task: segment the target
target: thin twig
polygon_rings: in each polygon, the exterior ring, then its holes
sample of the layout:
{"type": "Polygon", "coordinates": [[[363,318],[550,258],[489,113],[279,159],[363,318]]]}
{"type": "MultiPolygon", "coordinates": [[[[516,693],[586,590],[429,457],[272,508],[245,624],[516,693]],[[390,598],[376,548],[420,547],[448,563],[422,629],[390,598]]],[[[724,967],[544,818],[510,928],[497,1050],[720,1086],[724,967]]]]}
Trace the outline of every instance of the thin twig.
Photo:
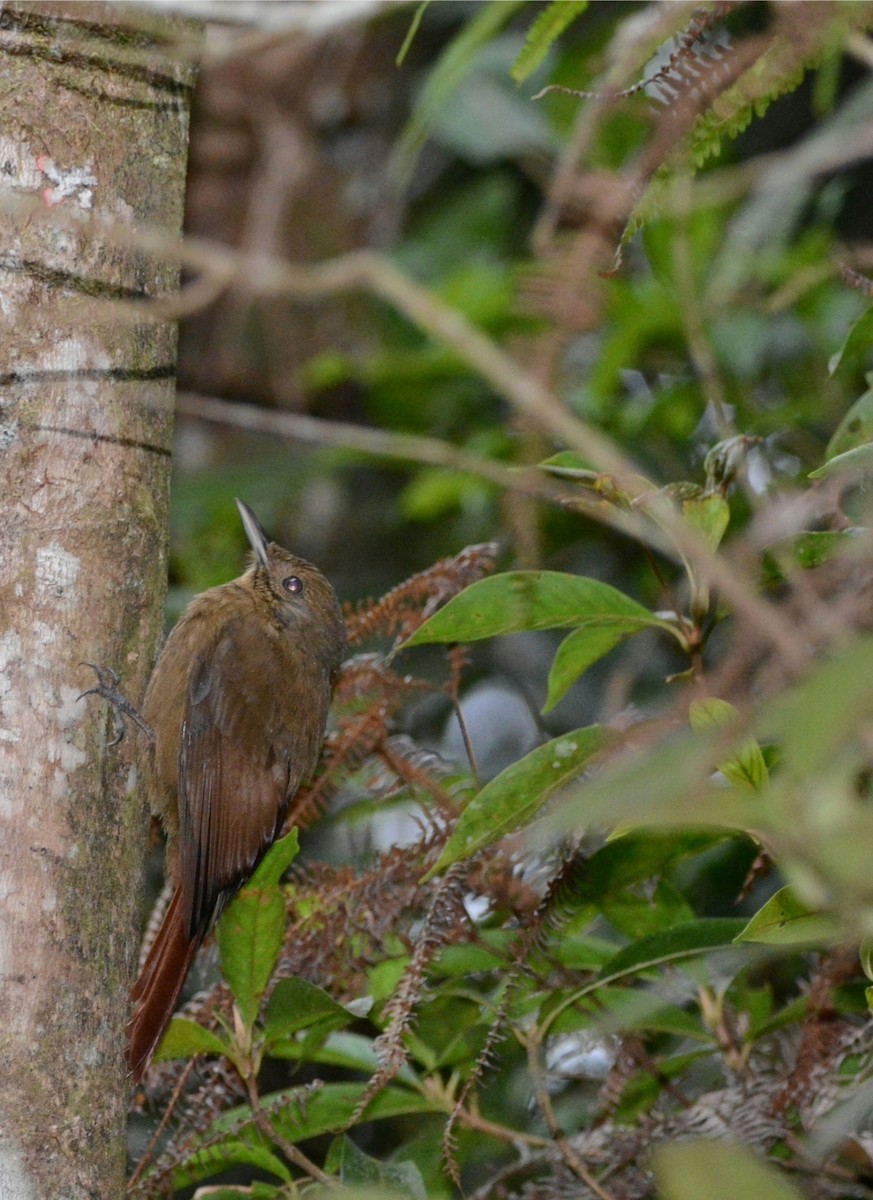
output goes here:
{"type": "Polygon", "coordinates": [[[729,414],[724,387],[705,325],[705,309],[703,299],[698,292],[691,239],[690,220],[691,177],[687,174],[678,174],[674,184],[677,220],[672,254],[673,272],[680,315],[692,361],[711,409],[719,438],[724,439],[735,434],[736,430],[729,414]]]}
{"type": "Polygon", "coordinates": [[[486,458],[436,438],[388,431],[372,427],[318,418],[304,413],[272,409],[180,391],[177,395],[177,413],[182,416],[316,445],[348,449],[388,459],[422,463],[468,474],[505,489],[517,489],[547,501],[557,502],[563,491],[536,468],[515,468],[493,459],[486,458]]]}
{"type": "Polygon", "coordinates": [[[277,1146],[289,1161],[293,1163],[316,1181],[333,1187],[337,1187],[337,1181],[329,1176],[313,1162],[294,1144],[282,1136],[272,1123],[262,1106],[254,1073],[249,1071],[244,1081],[255,1124],[269,1142],[277,1146]]]}
{"type": "MultiPolygon", "coordinates": [[[[403,458],[464,470],[502,486],[523,490],[566,506],[568,502],[566,490],[551,489],[535,469],[511,469],[435,439],[392,433],[348,424],[329,422],[303,414],[263,409],[251,405],[182,393],[179,398],[180,413],[225,425],[323,445],[345,446],[386,457],[403,458]]],[[[731,563],[709,551],[669,504],[656,498],[659,525],[668,530],[674,543],[694,562],[702,577],[708,581],[777,648],[788,665],[796,670],[806,664],[804,651],[785,624],[777,609],[759,596],[731,563]]],[[[622,511],[603,503],[580,504],[580,511],[674,558],[676,550],[658,528],[638,513],[622,511]]]]}
{"type": "Polygon", "coordinates": [[[160,1121],[153,1132],[145,1149],[127,1185],[127,1192],[131,1193],[154,1156],[155,1149],[170,1121],[183,1091],[196,1064],[196,1059],[191,1059],[185,1065],[179,1075],[160,1121]]]}
{"type": "Polygon", "coordinates": [[[539,1039],[532,1029],[524,1040],[528,1062],[536,1099],[552,1138],[567,1166],[600,1200],[615,1200],[614,1196],[601,1185],[588,1169],[572,1147],[566,1134],[561,1128],[556,1118],[547,1089],[545,1087],[539,1061],[539,1039]]]}
{"type": "Polygon", "coordinates": [[[517,1146],[522,1145],[537,1149],[551,1148],[554,1144],[553,1139],[527,1133],[505,1126],[497,1124],[466,1108],[458,1109],[457,1118],[460,1123],[470,1129],[493,1137],[500,1140],[517,1146]]]}

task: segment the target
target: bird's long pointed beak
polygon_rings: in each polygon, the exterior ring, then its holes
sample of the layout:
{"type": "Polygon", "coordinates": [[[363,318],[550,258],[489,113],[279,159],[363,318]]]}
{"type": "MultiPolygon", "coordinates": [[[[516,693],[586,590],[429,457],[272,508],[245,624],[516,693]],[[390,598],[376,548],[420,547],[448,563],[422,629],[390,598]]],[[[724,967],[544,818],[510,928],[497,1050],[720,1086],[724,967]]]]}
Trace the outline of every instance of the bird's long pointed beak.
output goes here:
{"type": "Polygon", "coordinates": [[[235,501],[249,542],[258,565],[266,567],[267,563],[267,549],[268,539],[253,511],[243,502],[236,497],[235,501]]]}

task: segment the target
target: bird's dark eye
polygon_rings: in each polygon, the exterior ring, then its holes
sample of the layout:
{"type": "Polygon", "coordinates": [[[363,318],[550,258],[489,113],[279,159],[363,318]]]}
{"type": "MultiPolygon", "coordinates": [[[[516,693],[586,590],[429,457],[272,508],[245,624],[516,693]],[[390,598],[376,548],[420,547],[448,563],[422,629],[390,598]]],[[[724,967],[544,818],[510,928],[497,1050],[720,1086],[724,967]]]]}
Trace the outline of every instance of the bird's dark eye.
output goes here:
{"type": "Polygon", "coordinates": [[[298,577],[294,575],[284,578],[281,585],[284,590],[292,594],[300,594],[303,590],[303,581],[298,577]]]}

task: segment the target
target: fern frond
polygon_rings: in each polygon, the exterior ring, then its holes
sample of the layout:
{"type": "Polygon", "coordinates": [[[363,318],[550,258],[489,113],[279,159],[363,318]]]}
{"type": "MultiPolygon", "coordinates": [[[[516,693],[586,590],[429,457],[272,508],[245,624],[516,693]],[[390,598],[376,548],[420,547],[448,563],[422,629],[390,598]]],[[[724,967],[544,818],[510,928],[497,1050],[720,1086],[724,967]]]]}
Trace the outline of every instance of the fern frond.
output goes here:
{"type": "Polygon", "coordinates": [[[385,1009],[388,1025],[373,1045],[382,1066],[365,1089],[349,1121],[349,1127],[358,1122],[373,1099],[397,1074],[406,1062],[407,1052],[403,1038],[414,1021],[414,1013],[426,983],[426,972],[439,950],[446,944],[461,922],[467,920],[462,900],[466,888],[465,873],[462,864],[457,864],[446,872],[440,881],[422,926],[416,938],[413,954],[405,971],[385,1009]]]}
{"type": "Polygon", "coordinates": [[[498,547],[495,541],[468,546],[456,555],[445,558],[394,587],[377,602],[368,601],[346,609],[345,616],[348,645],[356,646],[373,636],[393,637],[398,644],[410,636],[424,620],[464,588],[492,571],[497,557],[498,547]]]}
{"type": "MultiPolygon", "coordinates": [[[[694,107],[687,129],[668,151],[630,215],[620,240],[619,252],[641,228],[661,212],[669,185],[678,165],[696,170],[720,153],[726,141],[734,140],[756,117],[762,117],[773,102],[796,89],[849,30],[860,30],[870,27],[873,17],[868,6],[798,4],[777,6],[776,15],[777,25],[773,34],[749,39],[737,48],[729,76],[727,58],[720,63],[717,75],[705,80],[705,104],[693,97],[694,107]]],[[[683,123],[681,95],[667,112],[677,129],[683,123]]]]}
{"type": "Polygon", "coordinates": [[[495,1065],[497,1048],[506,1036],[506,1026],[512,997],[523,969],[524,955],[520,954],[516,958],[505,981],[504,990],[493,1019],[489,1026],[484,1043],[471,1072],[457,1098],[444,1128],[442,1144],[443,1160],[451,1179],[460,1188],[460,1170],[455,1153],[456,1145],[455,1128],[461,1117],[468,1099],[475,1089],[479,1087],[485,1075],[495,1065]]]}
{"type": "Polygon", "coordinates": [[[707,10],[698,10],[686,28],[674,34],[672,40],[675,47],[667,63],[652,74],[625,88],[608,92],[600,91],[578,90],[562,84],[549,84],[531,98],[536,101],[552,91],[587,100],[603,102],[615,102],[628,99],[642,92],[648,92],[656,99],[666,104],[689,83],[698,83],[705,74],[705,68],[709,70],[724,57],[724,48],[707,42],[706,35],[735,5],[735,0],[723,0],[707,10]],[[658,88],[667,93],[659,95],[658,88]]]}
{"type": "Polygon", "coordinates": [[[511,75],[516,83],[522,83],[542,63],[555,41],[588,6],[588,0],[553,0],[536,18],[528,31],[524,45],[511,69],[511,75]]]}

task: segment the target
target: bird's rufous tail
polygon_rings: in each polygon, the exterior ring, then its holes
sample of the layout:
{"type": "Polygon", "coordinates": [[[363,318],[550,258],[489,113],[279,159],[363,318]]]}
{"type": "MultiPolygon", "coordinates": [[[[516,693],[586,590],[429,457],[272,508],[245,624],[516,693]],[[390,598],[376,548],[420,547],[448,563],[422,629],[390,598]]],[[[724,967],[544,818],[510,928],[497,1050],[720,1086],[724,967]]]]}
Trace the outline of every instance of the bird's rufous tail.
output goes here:
{"type": "Polygon", "coordinates": [[[135,1083],[142,1078],[174,1012],[187,974],[198,945],[198,940],[189,938],[182,916],[179,888],[174,893],[139,976],[131,991],[131,997],[136,1006],[127,1026],[128,1041],[126,1054],[128,1066],[135,1083]]]}

